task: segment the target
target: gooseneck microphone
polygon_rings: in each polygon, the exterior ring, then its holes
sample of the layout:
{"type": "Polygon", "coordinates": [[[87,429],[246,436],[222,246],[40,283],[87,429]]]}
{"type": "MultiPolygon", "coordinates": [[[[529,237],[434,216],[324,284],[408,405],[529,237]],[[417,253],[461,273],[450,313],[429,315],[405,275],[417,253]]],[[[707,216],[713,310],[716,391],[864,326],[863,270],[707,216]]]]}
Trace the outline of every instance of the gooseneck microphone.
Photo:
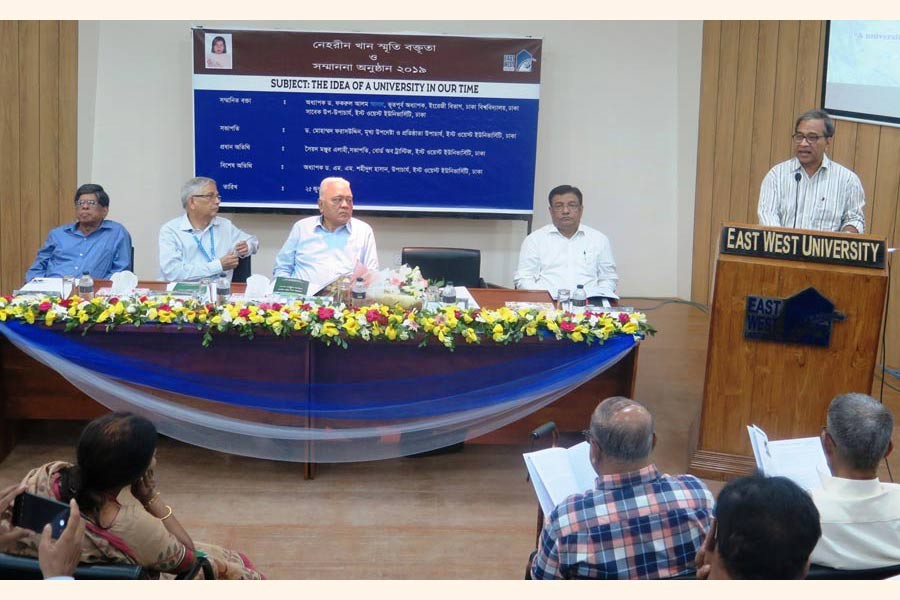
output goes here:
{"type": "Polygon", "coordinates": [[[796,182],[795,207],[795,211],[793,224],[793,228],[796,228],[797,216],[799,209],[799,188],[801,179],[801,175],[799,172],[795,172],[794,178],[796,182]]]}

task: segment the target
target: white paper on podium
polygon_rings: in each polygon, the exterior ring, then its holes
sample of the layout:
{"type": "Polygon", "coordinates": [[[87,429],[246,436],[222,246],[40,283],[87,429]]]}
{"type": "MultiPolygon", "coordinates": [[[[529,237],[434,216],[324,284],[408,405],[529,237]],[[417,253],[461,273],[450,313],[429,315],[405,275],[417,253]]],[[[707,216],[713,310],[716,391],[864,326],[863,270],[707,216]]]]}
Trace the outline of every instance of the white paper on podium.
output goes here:
{"type": "Polygon", "coordinates": [[[822,477],[829,473],[826,459],[821,444],[820,437],[799,438],[775,441],[770,441],[764,431],[755,425],[747,426],[758,469],[766,476],[782,476],[792,480],[805,490],[810,491],[821,487],[822,477]]]}

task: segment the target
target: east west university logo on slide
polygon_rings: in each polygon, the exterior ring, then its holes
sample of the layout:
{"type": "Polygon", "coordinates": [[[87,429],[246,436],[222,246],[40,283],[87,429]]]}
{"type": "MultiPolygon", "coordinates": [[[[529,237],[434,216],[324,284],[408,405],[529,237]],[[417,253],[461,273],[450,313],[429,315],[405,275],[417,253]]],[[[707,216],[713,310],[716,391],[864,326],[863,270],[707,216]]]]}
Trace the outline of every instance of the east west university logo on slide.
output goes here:
{"type": "Polygon", "coordinates": [[[531,72],[533,65],[533,55],[529,52],[523,49],[516,54],[510,54],[504,55],[503,68],[503,72],[531,72]]]}

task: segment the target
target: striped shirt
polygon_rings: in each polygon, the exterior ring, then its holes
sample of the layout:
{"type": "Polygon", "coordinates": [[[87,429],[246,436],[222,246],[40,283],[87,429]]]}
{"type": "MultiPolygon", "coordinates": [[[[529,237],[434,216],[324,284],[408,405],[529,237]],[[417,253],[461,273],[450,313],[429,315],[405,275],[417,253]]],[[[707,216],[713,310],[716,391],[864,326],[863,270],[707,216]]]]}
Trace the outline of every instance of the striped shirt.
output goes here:
{"type": "Polygon", "coordinates": [[[766,226],[787,227],[824,231],[839,231],[851,224],[862,234],[865,229],[865,217],[863,211],[865,195],[861,182],[854,172],[824,156],[822,164],[813,176],[808,175],[796,157],[776,165],[766,175],[761,185],[758,207],[759,224],[766,226]],[[799,182],[794,178],[798,172],[801,176],[799,182]],[[795,222],[795,208],[798,204],[799,208],[795,222]]]}
{"type": "Polygon", "coordinates": [[[642,579],[672,577],[694,571],[696,551],[701,547],[710,524],[713,502],[712,494],[699,479],[690,475],[672,476],[662,474],[651,464],[638,471],[622,474],[603,475],[597,478],[595,489],[571,496],[553,510],[545,521],[538,550],[532,564],[532,579],[642,579]]]}

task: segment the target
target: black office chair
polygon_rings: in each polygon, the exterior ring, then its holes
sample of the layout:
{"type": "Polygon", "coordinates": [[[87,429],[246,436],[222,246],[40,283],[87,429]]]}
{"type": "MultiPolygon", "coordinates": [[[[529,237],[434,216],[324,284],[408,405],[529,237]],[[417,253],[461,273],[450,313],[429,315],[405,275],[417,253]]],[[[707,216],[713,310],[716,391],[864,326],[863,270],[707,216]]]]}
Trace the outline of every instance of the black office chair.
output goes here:
{"type": "Polygon", "coordinates": [[[892,565],[885,567],[855,570],[837,569],[815,564],[811,564],[806,579],[811,580],[879,580],[888,578],[896,575],[900,575],[900,564],[892,565]]]}
{"type": "Polygon", "coordinates": [[[426,279],[433,280],[452,281],[455,285],[476,288],[484,287],[484,282],[480,275],[480,250],[472,249],[428,247],[403,247],[401,255],[401,262],[410,266],[418,266],[422,274],[426,279]]]}
{"type": "MultiPolygon", "coordinates": [[[[81,563],[76,569],[73,576],[76,580],[131,580],[150,579],[150,574],[142,566],[138,565],[119,563],[81,563]]],[[[0,553],[0,580],[39,580],[43,578],[37,558],[0,553]]],[[[215,580],[215,574],[211,564],[206,557],[198,557],[194,565],[189,571],[177,575],[175,579],[195,579],[201,570],[206,580],[215,580]]]]}
{"type": "Polygon", "coordinates": [[[233,272],[232,283],[246,283],[248,277],[252,274],[251,261],[251,256],[247,256],[239,259],[239,263],[233,272]]]}

